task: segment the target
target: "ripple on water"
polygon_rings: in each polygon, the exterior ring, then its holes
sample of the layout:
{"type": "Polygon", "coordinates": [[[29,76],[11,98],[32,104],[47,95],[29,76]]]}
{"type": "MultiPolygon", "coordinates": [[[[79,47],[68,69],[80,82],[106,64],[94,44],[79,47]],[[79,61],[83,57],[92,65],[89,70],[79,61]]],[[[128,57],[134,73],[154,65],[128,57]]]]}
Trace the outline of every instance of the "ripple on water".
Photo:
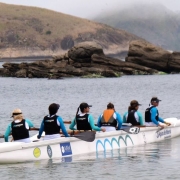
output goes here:
{"type": "MultiPolygon", "coordinates": [[[[137,99],[142,105],[139,110],[143,114],[149,103],[150,98],[155,95],[162,99],[159,108],[160,116],[164,118],[173,117],[179,117],[180,87],[179,75],[165,75],[161,76],[124,76],[120,78],[84,79],[78,78],[74,78],[59,80],[35,79],[0,78],[1,84],[0,93],[1,105],[0,118],[1,126],[0,133],[3,134],[6,128],[7,124],[11,122],[10,116],[13,109],[18,107],[21,108],[26,118],[31,119],[38,128],[44,116],[48,113],[47,109],[50,103],[56,102],[61,105],[59,113],[65,120],[72,120],[78,107],[81,102],[85,101],[94,106],[90,109],[96,121],[98,117],[106,107],[107,103],[111,102],[115,104],[115,109],[122,115],[127,110],[129,103],[132,99],[137,99]]],[[[73,157],[71,162],[64,162],[64,159],[49,160],[18,164],[0,165],[1,177],[2,180],[11,179],[51,179],[87,179],[122,179],[135,180],[133,179],[144,180],[161,179],[165,180],[170,179],[179,180],[180,175],[179,170],[179,161],[180,138],[174,138],[174,139],[132,148],[125,148],[118,151],[110,151],[106,153],[93,154],[73,157]]]]}

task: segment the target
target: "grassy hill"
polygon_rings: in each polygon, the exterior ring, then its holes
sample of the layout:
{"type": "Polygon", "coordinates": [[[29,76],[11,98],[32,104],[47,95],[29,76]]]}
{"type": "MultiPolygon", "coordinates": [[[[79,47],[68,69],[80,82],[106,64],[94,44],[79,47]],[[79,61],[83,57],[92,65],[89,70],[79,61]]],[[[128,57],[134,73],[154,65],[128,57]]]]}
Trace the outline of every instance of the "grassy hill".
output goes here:
{"type": "Polygon", "coordinates": [[[124,9],[120,9],[116,11],[110,12],[105,12],[106,15],[100,15],[93,19],[98,22],[105,23],[113,27],[126,30],[127,31],[145,39],[150,42],[157,45],[169,50],[179,51],[180,49],[180,42],[179,44],[180,38],[180,14],[171,11],[162,5],[160,4],[149,4],[145,3],[147,4],[135,4],[124,9]]]}
{"type": "Polygon", "coordinates": [[[103,46],[106,52],[112,54],[120,53],[128,50],[129,41],[135,39],[140,38],[123,30],[119,30],[106,25],[105,25],[88,20],[45,9],[32,7],[9,5],[0,2],[0,57],[8,57],[29,56],[33,55],[37,56],[59,54],[67,50],[76,44],[80,42],[87,41],[95,41],[103,46]]]}

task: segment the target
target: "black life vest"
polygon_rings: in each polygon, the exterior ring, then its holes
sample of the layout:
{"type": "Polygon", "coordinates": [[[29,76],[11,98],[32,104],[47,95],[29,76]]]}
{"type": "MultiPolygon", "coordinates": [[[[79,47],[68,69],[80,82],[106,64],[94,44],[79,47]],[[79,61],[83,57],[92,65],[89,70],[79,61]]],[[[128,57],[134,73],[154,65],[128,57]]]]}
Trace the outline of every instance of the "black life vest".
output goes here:
{"type": "Polygon", "coordinates": [[[88,118],[89,114],[85,114],[84,116],[76,115],[76,120],[77,130],[84,130],[84,131],[88,130],[92,130],[92,129],[89,122],[88,123],[88,118]]]}
{"type": "Polygon", "coordinates": [[[133,125],[140,125],[139,121],[138,123],[135,117],[136,110],[130,110],[132,111],[128,112],[127,121],[127,123],[131,123],[133,125]]]}
{"type": "Polygon", "coordinates": [[[114,111],[115,110],[109,109],[108,109],[104,111],[100,122],[101,126],[109,126],[116,127],[117,125],[117,120],[113,117],[114,111]]]}
{"type": "MultiPolygon", "coordinates": [[[[147,108],[145,112],[145,122],[152,122],[151,117],[151,112],[150,112],[153,107],[154,107],[156,106],[152,106],[148,108],[147,108]]],[[[159,113],[157,109],[157,114],[155,118],[158,122],[159,117],[159,113]]]]}
{"type": "Polygon", "coordinates": [[[43,122],[44,120],[44,127],[45,135],[59,134],[60,132],[60,126],[58,126],[57,121],[58,116],[54,115],[56,116],[51,117],[47,116],[45,116],[43,122]]]}
{"type": "Polygon", "coordinates": [[[26,122],[24,118],[21,122],[15,123],[14,120],[11,124],[12,131],[12,135],[14,140],[18,140],[22,139],[29,138],[29,130],[27,129],[26,128],[25,124],[26,122]]]}

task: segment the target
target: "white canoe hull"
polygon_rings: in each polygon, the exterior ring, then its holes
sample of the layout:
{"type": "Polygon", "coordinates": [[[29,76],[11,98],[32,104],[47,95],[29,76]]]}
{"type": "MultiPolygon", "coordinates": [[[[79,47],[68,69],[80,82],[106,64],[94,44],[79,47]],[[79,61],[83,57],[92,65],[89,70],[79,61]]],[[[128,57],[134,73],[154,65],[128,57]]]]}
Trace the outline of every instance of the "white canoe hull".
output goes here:
{"type": "Polygon", "coordinates": [[[83,141],[73,137],[66,138],[64,137],[59,138],[50,140],[34,142],[30,143],[11,142],[5,143],[1,143],[0,148],[0,164],[7,163],[14,163],[32,161],[55,158],[58,159],[69,157],[77,155],[81,155],[91,153],[95,153],[97,154],[103,151],[105,152],[108,151],[122,148],[141,145],[149,143],[157,142],[176,137],[180,135],[180,121],[176,118],[169,118],[165,120],[170,122],[171,126],[165,128],[159,131],[158,132],[159,128],[155,127],[141,127],[139,134],[129,134],[121,130],[120,131],[102,132],[97,132],[95,140],[93,142],[89,142],[83,141]]]}

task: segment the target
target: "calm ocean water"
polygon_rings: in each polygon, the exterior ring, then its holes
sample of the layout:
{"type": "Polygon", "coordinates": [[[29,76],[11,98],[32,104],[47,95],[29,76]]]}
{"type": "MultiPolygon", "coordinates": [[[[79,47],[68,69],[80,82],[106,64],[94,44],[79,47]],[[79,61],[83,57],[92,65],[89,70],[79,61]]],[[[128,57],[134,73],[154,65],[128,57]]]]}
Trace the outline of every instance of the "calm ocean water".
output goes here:
{"type": "MultiPolygon", "coordinates": [[[[154,75],[152,76],[124,76],[119,78],[86,79],[76,78],[70,78],[59,80],[35,79],[0,78],[0,97],[1,101],[0,122],[1,126],[0,130],[0,134],[3,134],[7,126],[11,121],[10,116],[13,109],[18,108],[22,109],[25,117],[31,119],[36,126],[39,127],[43,117],[48,113],[48,105],[54,102],[60,104],[60,108],[58,114],[62,116],[64,120],[72,120],[79,104],[84,101],[92,105],[91,112],[94,117],[96,122],[98,117],[106,107],[107,103],[111,102],[115,104],[115,109],[122,115],[127,109],[130,101],[134,99],[138,100],[142,105],[139,110],[143,113],[147,107],[152,96],[157,96],[162,100],[158,108],[161,117],[165,118],[172,117],[176,117],[180,118],[180,80],[180,75],[154,75]]],[[[148,144],[144,146],[122,149],[118,151],[110,152],[97,158],[95,154],[85,155],[81,157],[73,157],[72,162],[62,162],[62,159],[54,160],[40,161],[20,164],[0,165],[0,179],[6,180],[7,179],[49,179],[53,180],[58,179],[72,179],[76,180],[83,179],[123,179],[154,180],[179,179],[180,175],[179,169],[180,157],[179,148],[180,150],[180,136],[171,140],[167,140],[159,143],[148,144]]]]}

